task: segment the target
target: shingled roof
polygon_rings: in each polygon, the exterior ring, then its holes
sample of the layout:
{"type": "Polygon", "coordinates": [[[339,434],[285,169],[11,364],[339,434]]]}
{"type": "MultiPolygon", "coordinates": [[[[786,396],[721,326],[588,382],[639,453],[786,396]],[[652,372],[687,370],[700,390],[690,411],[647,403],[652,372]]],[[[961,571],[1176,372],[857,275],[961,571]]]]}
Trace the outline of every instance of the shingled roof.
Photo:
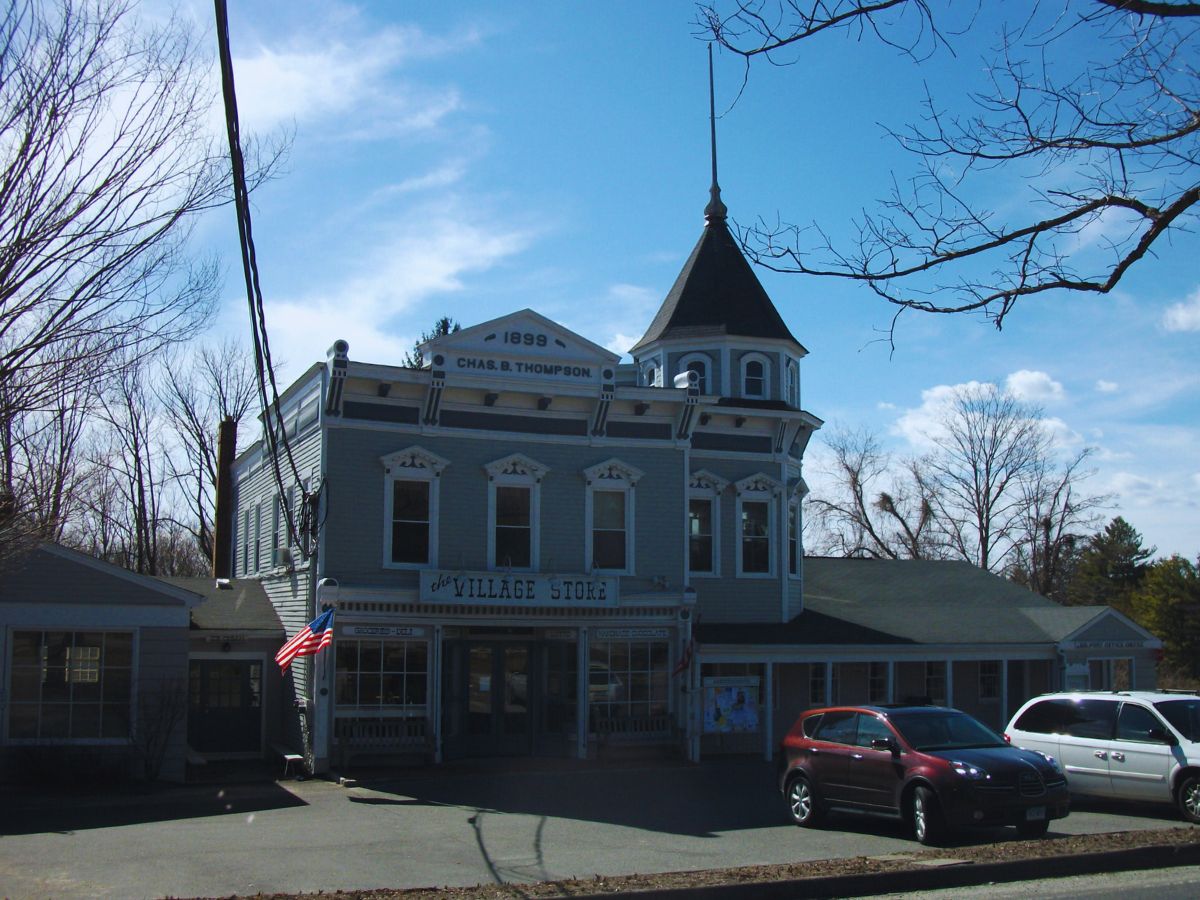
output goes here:
{"type": "Polygon", "coordinates": [[[1025,644],[1054,644],[1103,615],[1109,608],[1102,606],[1063,607],[1012,582],[962,561],[888,560],[808,557],[804,559],[804,612],[787,623],[737,624],[704,623],[696,628],[697,640],[707,644],[738,644],[747,643],[813,645],[844,644],[876,645],[893,644],[984,645],[1025,644]]]}
{"type": "Polygon", "coordinates": [[[662,339],[725,336],[780,339],[789,341],[804,349],[791,333],[750,266],[722,216],[712,216],[709,220],[699,240],[647,331],[630,352],[634,353],[651,343],[662,339]]]}

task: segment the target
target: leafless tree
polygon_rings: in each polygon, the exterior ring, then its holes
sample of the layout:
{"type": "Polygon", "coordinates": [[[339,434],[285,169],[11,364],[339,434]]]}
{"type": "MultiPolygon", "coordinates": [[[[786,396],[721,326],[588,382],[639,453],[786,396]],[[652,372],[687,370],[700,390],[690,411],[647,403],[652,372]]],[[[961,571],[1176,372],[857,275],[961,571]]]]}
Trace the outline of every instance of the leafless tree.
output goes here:
{"type": "Polygon", "coordinates": [[[1044,537],[1041,522],[1049,517],[1054,529],[1066,530],[1080,525],[1085,515],[1101,503],[1103,498],[1079,498],[1074,487],[1086,474],[1079,468],[1088,455],[1087,451],[1060,469],[1056,463],[1059,455],[1041,409],[989,384],[972,384],[956,390],[934,428],[937,449],[922,458],[922,467],[934,488],[931,494],[938,526],[954,556],[1000,574],[1012,564],[1018,548],[1031,549],[1034,541],[1044,537]]]}
{"type": "Polygon", "coordinates": [[[1068,591],[1080,550],[1100,521],[1099,509],[1111,500],[1107,496],[1085,494],[1080,486],[1092,473],[1084,468],[1093,453],[1093,448],[1085,448],[1063,463],[1058,464],[1045,457],[1035,465],[1031,477],[1023,486],[1025,510],[1008,574],[1011,579],[1027,586],[1030,590],[1064,603],[1068,601],[1068,591]]]}
{"type": "Polygon", "coordinates": [[[890,454],[883,450],[877,437],[866,431],[839,431],[825,440],[833,454],[828,475],[831,487],[826,495],[814,494],[807,500],[821,535],[813,541],[815,550],[839,556],[896,559],[937,558],[944,555],[935,526],[931,488],[917,461],[909,460],[897,466],[890,454]]]}
{"type": "Polygon", "coordinates": [[[253,359],[235,342],[227,341],[219,345],[201,347],[189,364],[167,363],[157,395],[176,438],[174,451],[169,456],[171,471],[188,508],[187,526],[205,559],[213,559],[213,531],[215,494],[217,477],[218,426],[225,417],[241,424],[257,398],[253,359]]]}
{"type": "Polygon", "coordinates": [[[699,8],[704,36],[745,59],[748,73],[755,59],[783,66],[803,60],[802,42],[837,31],[877,38],[918,61],[946,48],[966,30],[976,32],[1003,13],[985,89],[950,106],[927,92],[918,121],[890,132],[918,161],[917,175],[894,184],[892,194],[856,223],[857,239],[842,247],[822,227],[761,220],[739,232],[749,256],[778,271],[834,276],[861,281],[897,307],[943,313],[982,311],[999,327],[1020,299],[1050,292],[1106,295],[1143,258],[1170,251],[1170,234],[1191,228],[1200,209],[1200,28],[1200,3],[1138,0],[1057,0],[1047,3],[997,6],[914,0],[836,0],[806,3],[795,0],[721,0],[699,8]],[[1028,199],[1008,218],[986,208],[985,190],[1004,174],[1025,180],[1028,199]]]}
{"type": "MultiPolygon", "coordinates": [[[[57,397],[86,388],[161,347],[191,337],[210,314],[218,278],[214,262],[198,262],[187,254],[186,241],[197,214],[227,200],[228,167],[222,145],[209,128],[214,93],[207,72],[209,54],[202,53],[190,31],[177,19],[152,28],[134,19],[130,0],[17,0],[0,13],[0,402],[0,424],[6,426],[24,412],[51,413],[57,397]]],[[[21,514],[16,507],[14,462],[5,458],[0,487],[0,530],[21,514]]],[[[278,158],[278,152],[252,171],[254,184],[269,174],[278,158]]]]}

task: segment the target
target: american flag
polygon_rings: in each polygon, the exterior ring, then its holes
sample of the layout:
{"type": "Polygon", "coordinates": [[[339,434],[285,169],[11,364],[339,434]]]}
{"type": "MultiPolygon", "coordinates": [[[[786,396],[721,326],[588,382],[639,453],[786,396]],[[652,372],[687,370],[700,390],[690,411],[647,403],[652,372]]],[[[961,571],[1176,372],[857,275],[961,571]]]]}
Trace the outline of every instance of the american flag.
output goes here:
{"type": "Polygon", "coordinates": [[[334,610],[331,608],[320,615],[294,636],[277,652],[275,659],[281,669],[285,673],[295,656],[315,655],[331,644],[333,636],[333,624],[334,610]]]}

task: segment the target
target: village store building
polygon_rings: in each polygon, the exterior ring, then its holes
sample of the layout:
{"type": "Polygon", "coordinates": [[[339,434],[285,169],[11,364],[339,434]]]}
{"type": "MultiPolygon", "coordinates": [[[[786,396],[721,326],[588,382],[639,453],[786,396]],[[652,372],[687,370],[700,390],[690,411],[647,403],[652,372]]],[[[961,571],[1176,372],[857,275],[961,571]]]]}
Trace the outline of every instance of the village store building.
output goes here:
{"type": "Polygon", "coordinates": [[[294,463],[283,466],[283,490],[260,441],[235,461],[235,575],[259,580],[290,637],[328,606],[337,609],[334,646],[316,657],[296,659],[287,675],[281,739],[303,749],[316,772],[365,760],[447,760],[466,756],[557,755],[586,758],[628,747],[654,748],[696,759],[711,752],[770,752],[796,712],[812,703],[926,696],[983,712],[994,725],[1027,696],[1068,683],[1153,685],[1155,640],[1132,623],[1101,608],[1068,611],[969,566],[804,559],[801,538],[803,451],[822,421],[801,407],[800,362],[807,352],[790,332],[733,240],[715,185],[701,238],[628,363],[529,308],[429,341],[422,370],[357,359],[343,340],[285,391],[280,402],[294,463]],[[316,553],[303,556],[294,545],[286,517],[309,491],[315,495],[316,553]]]}

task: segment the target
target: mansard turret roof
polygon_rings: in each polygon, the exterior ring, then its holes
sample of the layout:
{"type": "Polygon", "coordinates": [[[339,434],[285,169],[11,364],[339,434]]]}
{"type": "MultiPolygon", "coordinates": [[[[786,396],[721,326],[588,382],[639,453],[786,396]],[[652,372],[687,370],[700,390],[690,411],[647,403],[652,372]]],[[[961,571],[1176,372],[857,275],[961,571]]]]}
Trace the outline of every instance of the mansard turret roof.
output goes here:
{"type": "Polygon", "coordinates": [[[791,333],[756,276],[730,231],[723,215],[710,215],[703,233],[647,331],[632,349],[632,354],[656,341],[675,338],[740,337],[779,339],[790,341],[806,352],[791,333]]]}

